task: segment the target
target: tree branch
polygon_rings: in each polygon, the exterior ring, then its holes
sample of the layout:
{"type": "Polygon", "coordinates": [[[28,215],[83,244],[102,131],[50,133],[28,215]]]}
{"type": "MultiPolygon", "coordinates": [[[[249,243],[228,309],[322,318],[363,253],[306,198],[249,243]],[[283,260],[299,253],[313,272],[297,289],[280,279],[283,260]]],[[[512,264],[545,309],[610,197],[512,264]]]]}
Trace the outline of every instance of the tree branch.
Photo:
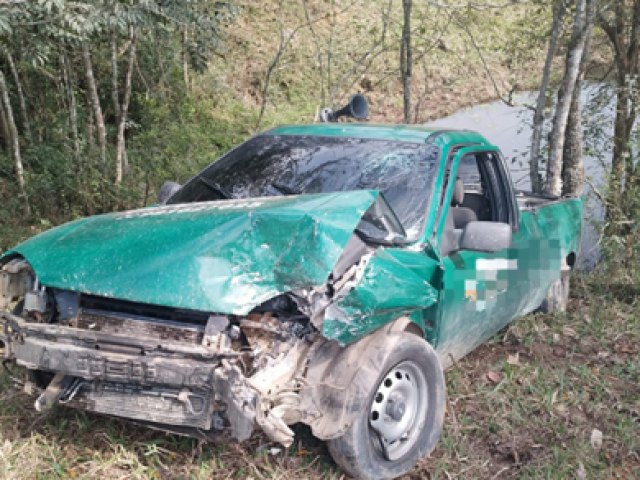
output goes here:
{"type": "Polygon", "coordinates": [[[524,107],[535,112],[535,108],[527,104],[517,104],[513,102],[513,95],[517,87],[513,85],[506,98],[501,92],[491,72],[482,52],[473,35],[466,25],[458,19],[454,19],[454,22],[460,26],[464,30],[478,54],[484,69],[491,82],[497,97],[508,106],[513,107],[524,107]]]}

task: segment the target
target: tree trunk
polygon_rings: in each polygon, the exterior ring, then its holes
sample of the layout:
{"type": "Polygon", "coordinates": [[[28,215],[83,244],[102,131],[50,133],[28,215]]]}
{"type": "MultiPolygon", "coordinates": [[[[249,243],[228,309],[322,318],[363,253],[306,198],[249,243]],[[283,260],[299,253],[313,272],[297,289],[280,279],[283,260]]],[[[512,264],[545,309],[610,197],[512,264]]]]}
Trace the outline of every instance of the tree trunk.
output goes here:
{"type": "Polygon", "coordinates": [[[400,66],[403,88],[404,123],[410,123],[411,119],[411,107],[410,80],[412,73],[412,61],[411,30],[410,23],[412,4],[412,0],[403,0],[403,25],[400,54],[400,66]]]}
{"type": "Polygon", "coordinates": [[[93,113],[93,109],[91,107],[91,103],[90,96],[88,92],[86,92],[86,99],[87,103],[85,123],[86,131],[87,143],[91,150],[95,147],[95,125],[93,113]]]}
{"type": "Polygon", "coordinates": [[[558,196],[562,194],[562,181],[561,176],[566,127],[576,82],[580,71],[580,67],[585,48],[584,48],[595,10],[592,5],[593,0],[577,0],[572,33],[567,55],[565,71],[560,90],[561,94],[557,102],[550,139],[549,152],[545,193],[558,196]]]}
{"type": "Polygon", "coordinates": [[[630,104],[634,101],[627,83],[628,79],[627,75],[619,75],[617,81],[616,108],[614,124],[611,176],[609,181],[606,200],[606,222],[605,235],[621,234],[625,228],[620,222],[625,220],[627,209],[625,205],[625,199],[628,195],[629,178],[625,178],[625,172],[628,162],[632,162],[630,137],[626,135],[634,121],[630,117],[630,104]]]}
{"type": "Polygon", "coordinates": [[[619,1],[610,6],[610,16],[599,15],[599,25],[608,37],[613,52],[616,71],[616,108],[614,126],[613,151],[611,170],[611,176],[608,187],[606,211],[607,218],[605,234],[622,233],[627,229],[629,220],[635,220],[635,205],[637,193],[634,191],[640,182],[637,178],[637,168],[634,169],[631,145],[631,135],[637,114],[637,84],[640,62],[640,0],[624,2],[619,1]]]}
{"type": "Polygon", "coordinates": [[[5,147],[7,151],[11,152],[11,136],[9,131],[7,119],[5,113],[5,111],[0,101],[0,128],[2,133],[3,141],[5,147]]]}
{"type": "Polygon", "coordinates": [[[582,79],[579,78],[574,89],[569,113],[569,117],[565,136],[566,138],[563,151],[562,174],[562,194],[577,196],[581,194],[583,188],[585,176],[583,157],[583,137],[581,97],[582,89],[582,79]]]}
{"type": "Polygon", "coordinates": [[[306,22],[307,22],[314,43],[316,54],[316,68],[319,73],[318,78],[320,83],[319,86],[319,97],[320,101],[319,104],[320,108],[326,107],[325,101],[326,97],[324,83],[324,74],[323,57],[317,32],[314,28],[309,12],[309,9],[307,4],[307,0],[301,0],[302,5],[306,22]]]}
{"type": "Polygon", "coordinates": [[[100,157],[102,165],[106,165],[106,131],[103,114],[98,93],[97,85],[94,77],[92,63],[88,45],[84,42],[82,45],[82,54],[85,67],[85,72],[89,96],[91,107],[93,111],[93,115],[98,135],[98,143],[100,150],[100,157]]]}
{"type": "Polygon", "coordinates": [[[276,54],[268,66],[261,94],[261,105],[254,129],[255,132],[259,129],[267,106],[269,89],[272,76],[285,50],[292,39],[295,32],[291,32],[287,37],[281,25],[280,34],[280,40],[276,54]]]}
{"type": "Polygon", "coordinates": [[[188,31],[186,27],[183,31],[183,42],[182,63],[182,67],[183,79],[185,86],[186,91],[189,92],[190,90],[189,65],[188,37],[188,31]]]}
{"type": "Polygon", "coordinates": [[[114,115],[116,119],[116,124],[118,121],[118,117],[120,113],[119,96],[118,66],[117,49],[117,36],[113,32],[111,40],[111,62],[112,78],[111,76],[112,84],[111,93],[113,108],[114,115]]]}
{"type": "Polygon", "coordinates": [[[69,127],[71,134],[73,145],[74,158],[78,167],[79,165],[81,156],[80,155],[80,142],[78,129],[77,110],[77,101],[75,91],[75,80],[67,57],[65,53],[60,54],[60,63],[62,67],[63,80],[65,85],[65,90],[69,105],[68,109],[69,113],[69,127]]]}
{"type": "Polygon", "coordinates": [[[136,52],[136,35],[132,29],[131,36],[131,40],[129,50],[128,64],[125,81],[124,90],[124,94],[120,111],[117,132],[116,159],[116,184],[121,183],[123,176],[123,168],[126,154],[125,135],[125,128],[132,87],[132,78],[136,52]]]}
{"type": "Polygon", "coordinates": [[[530,174],[531,188],[533,192],[538,193],[542,192],[542,179],[540,173],[540,154],[541,144],[544,122],[544,113],[554,56],[556,51],[559,37],[562,30],[563,20],[566,8],[563,0],[557,0],[554,2],[553,15],[553,19],[549,43],[536,105],[533,120],[530,159],[530,174]]]}
{"type": "Polygon", "coordinates": [[[16,88],[19,101],[20,111],[25,137],[28,143],[31,144],[33,139],[31,129],[27,107],[23,89],[19,74],[12,56],[6,47],[4,51],[16,88]]]}
{"type": "Polygon", "coordinates": [[[4,111],[10,138],[11,152],[14,162],[17,181],[20,193],[24,201],[24,212],[27,217],[31,217],[31,210],[25,186],[24,172],[20,149],[18,130],[16,126],[5,78],[4,73],[0,70],[0,94],[4,111]]]}
{"type": "Polygon", "coordinates": [[[629,83],[633,81],[627,74],[618,79],[616,102],[616,111],[614,125],[614,139],[611,176],[607,209],[610,220],[617,220],[624,219],[626,210],[624,206],[624,198],[629,196],[627,191],[634,182],[629,172],[633,172],[633,162],[631,146],[631,133],[636,116],[633,105],[636,100],[633,95],[633,86],[629,83]]]}
{"type": "MultiPolygon", "coordinates": [[[[634,9],[632,19],[631,37],[628,52],[629,71],[630,75],[626,77],[627,81],[633,82],[629,87],[631,101],[628,112],[627,127],[625,133],[629,145],[631,142],[631,137],[637,116],[638,91],[640,48],[640,0],[634,1],[634,9]]],[[[640,185],[640,179],[638,176],[640,172],[640,162],[637,157],[633,160],[630,155],[626,164],[626,182],[627,198],[629,201],[624,203],[627,207],[627,218],[632,219],[637,219],[637,211],[640,201],[640,191],[637,190],[640,185]]]]}
{"type": "MultiPolygon", "coordinates": [[[[591,43],[591,35],[592,25],[586,25],[586,37],[584,51],[580,63],[580,71],[575,85],[570,108],[566,130],[566,139],[563,151],[562,174],[562,195],[580,196],[582,192],[585,180],[585,176],[583,144],[582,106],[581,99],[586,67],[588,62],[591,43]]],[[[586,20],[593,22],[593,17],[589,18],[589,12],[586,20]]],[[[595,3],[591,8],[595,9],[595,3]]]]}

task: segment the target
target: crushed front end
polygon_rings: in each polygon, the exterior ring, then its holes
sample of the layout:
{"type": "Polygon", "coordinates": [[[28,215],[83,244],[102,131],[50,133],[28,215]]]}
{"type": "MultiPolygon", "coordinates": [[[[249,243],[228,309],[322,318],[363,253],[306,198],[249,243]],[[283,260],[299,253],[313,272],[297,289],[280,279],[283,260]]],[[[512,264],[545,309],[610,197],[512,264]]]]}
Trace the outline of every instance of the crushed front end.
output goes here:
{"type": "Polygon", "coordinates": [[[280,296],[245,316],[221,315],[122,301],[40,286],[28,263],[19,256],[0,266],[0,352],[5,368],[10,369],[12,363],[25,367],[29,374],[23,388],[36,396],[35,407],[40,411],[59,403],[103,414],[127,418],[164,430],[206,438],[228,435],[240,441],[249,438],[256,424],[275,441],[288,445],[293,441],[293,433],[288,426],[297,419],[302,376],[310,350],[319,337],[306,316],[302,315],[291,297],[280,296]]]}
{"type": "Polygon", "coordinates": [[[22,244],[0,258],[0,356],[6,369],[16,364],[27,369],[26,391],[36,395],[35,408],[42,411],[58,403],[132,420],[165,430],[203,438],[226,436],[242,441],[258,426],[273,440],[287,446],[293,442],[292,424],[305,422],[319,440],[340,438],[361,412],[370,386],[381,372],[369,367],[394,350],[388,334],[410,328],[422,335],[426,325],[421,313],[437,301],[437,291],[426,279],[437,275],[439,262],[417,250],[396,249],[394,241],[403,246],[403,230],[384,199],[375,192],[362,191],[283,198],[189,204],[94,217],[54,228],[22,244]],[[295,236],[282,236],[283,229],[292,223],[301,229],[295,236]]]}

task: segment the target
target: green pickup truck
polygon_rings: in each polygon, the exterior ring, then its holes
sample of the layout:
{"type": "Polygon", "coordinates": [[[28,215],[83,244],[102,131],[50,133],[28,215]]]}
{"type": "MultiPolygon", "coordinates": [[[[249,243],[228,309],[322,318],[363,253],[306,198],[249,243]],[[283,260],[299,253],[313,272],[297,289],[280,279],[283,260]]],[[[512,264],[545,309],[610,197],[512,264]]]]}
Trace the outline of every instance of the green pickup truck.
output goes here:
{"type": "Polygon", "coordinates": [[[501,152],[477,133],[361,123],[330,123],[279,127],[248,139],[182,185],[166,185],[158,206],[79,219],[30,238],[0,257],[0,354],[9,370],[12,362],[26,368],[25,389],[34,394],[36,409],[43,410],[59,403],[107,415],[127,418],[162,430],[208,439],[228,437],[243,441],[258,427],[274,441],[291,446],[296,422],[308,425],[316,437],[327,441],[332,456],[343,469],[357,478],[393,478],[407,472],[434,448],[442,430],[446,395],[443,370],[520,316],[539,309],[550,311],[564,309],[581,236],[582,204],[577,198],[552,198],[515,191],[501,152]]]}

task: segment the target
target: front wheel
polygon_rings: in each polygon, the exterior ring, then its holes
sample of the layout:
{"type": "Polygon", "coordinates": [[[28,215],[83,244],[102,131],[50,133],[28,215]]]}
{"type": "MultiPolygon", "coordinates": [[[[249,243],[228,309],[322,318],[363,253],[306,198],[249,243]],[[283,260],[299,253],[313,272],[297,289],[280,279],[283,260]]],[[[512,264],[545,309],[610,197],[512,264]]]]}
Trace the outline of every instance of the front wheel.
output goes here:
{"type": "Polygon", "coordinates": [[[407,473],[418,461],[433,450],[442,430],[446,395],[443,371],[436,353],[428,343],[414,334],[405,332],[392,351],[378,368],[381,373],[369,392],[367,406],[343,436],[328,442],[329,451],[337,464],[354,477],[366,479],[392,479],[407,473]]]}

